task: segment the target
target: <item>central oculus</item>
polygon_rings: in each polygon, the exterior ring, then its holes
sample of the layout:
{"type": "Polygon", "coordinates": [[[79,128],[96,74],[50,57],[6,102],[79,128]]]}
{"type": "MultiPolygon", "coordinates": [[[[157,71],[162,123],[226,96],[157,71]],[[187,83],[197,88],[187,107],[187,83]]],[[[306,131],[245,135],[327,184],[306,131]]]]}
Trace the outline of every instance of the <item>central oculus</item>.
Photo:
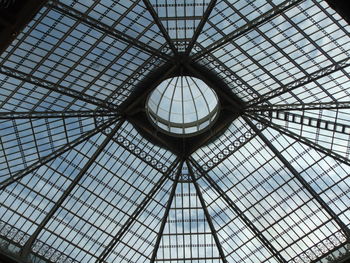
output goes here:
{"type": "Polygon", "coordinates": [[[146,102],[146,112],[152,123],[162,131],[170,135],[183,137],[196,135],[209,129],[215,121],[219,114],[219,103],[218,98],[214,90],[209,87],[205,82],[197,78],[189,76],[177,76],[165,80],[150,93],[146,102]]]}

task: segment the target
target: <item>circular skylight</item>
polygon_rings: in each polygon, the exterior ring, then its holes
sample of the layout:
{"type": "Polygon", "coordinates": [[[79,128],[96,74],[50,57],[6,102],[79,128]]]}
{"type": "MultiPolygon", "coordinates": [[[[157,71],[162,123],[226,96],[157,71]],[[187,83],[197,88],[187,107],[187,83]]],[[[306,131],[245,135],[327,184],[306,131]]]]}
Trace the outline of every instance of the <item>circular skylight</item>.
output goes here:
{"type": "Polygon", "coordinates": [[[149,96],[146,104],[146,108],[148,115],[153,123],[162,130],[173,135],[181,136],[194,135],[204,131],[212,125],[218,115],[219,104],[217,95],[211,88],[200,79],[188,76],[179,76],[164,80],[157,88],[155,88],[149,96]]]}

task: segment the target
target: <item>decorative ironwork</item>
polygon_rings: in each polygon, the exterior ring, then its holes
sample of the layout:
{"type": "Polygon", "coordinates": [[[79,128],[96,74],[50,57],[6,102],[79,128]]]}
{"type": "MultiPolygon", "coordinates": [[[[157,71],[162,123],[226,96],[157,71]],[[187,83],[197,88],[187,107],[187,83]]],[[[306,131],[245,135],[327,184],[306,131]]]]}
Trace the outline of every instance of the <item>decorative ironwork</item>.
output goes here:
{"type": "Polygon", "coordinates": [[[277,157],[283,164],[286,167],[308,192],[327,213],[338,225],[343,232],[347,240],[350,240],[350,230],[347,226],[330,207],[314,189],[310,185],[292,165],[287,160],[277,149],[259,130],[247,117],[243,117],[248,124],[258,135],[261,139],[277,157]]]}
{"type": "MultiPolygon", "coordinates": [[[[14,255],[15,258],[18,258],[20,250],[28,240],[30,236],[26,233],[7,223],[0,221],[0,250],[14,255]]],[[[58,250],[43,243],[44,242],[36,241],[33,246],[33,250],[29,257],[32,263],[40,262],[66,263],[79,263],[77,261],[58,250]]]]}
{"type": "MultiPolygon", "coordinates": [[[[242,92],[246,93],[251,99],[255,99],[259,97],[260,96],[258,92],[251,87],[235,74],[231,69],[218,59],[214,56],[210,54],[207,54],[201,58],[198,62],[199,63],[204,66],[208,65],[214,69],[217,73],[223,77],[223,80],[227,81],[229,86],[235,95],[239,96],[239,98],[242,92]]],[[[197,44],[194,48],[198,51],[205,49],[198,43],[197,44]]]]}
{"type": "MultiPolygon", "coordinates": [[[[247,131],[243,135],[238,138],[230,143],[225,149],[221,150],[221,152],[217,153],[216,156],[211,159],[211,161],[207,162],[207,164],[202,166],[203,171],[209,171],[218,165],[222,162],[227,158],[228,158],[235,152],[242,147],[248,142],[249,142],[251,138],[255,137],[256,135],[255,130],[251,129],[247,131]]],[[[264,125],[259,123],[258,128],[260,130],[264,129],[264,125]]]]}
{"type": "Polygon", "coordinates": [[[279,88],[262,95],[262,96],[248,103],[248,107],[251,107],[260,104],[285,93],[287,93],[300,87],[329,75],[339,70],[347,68],[350,64],[350,58],[346,58],[336,63],[326,67],[320,70],[318,70],[308,75],[279,88]]]}
{"type": "MultiPolygon", "coordinates": [[[[17,112],[0,112],[0,119],[5,119],[9,120],[14,119],[26,119],[59,118],[67,118],[90,117],[97,118],[99,119],[108,116],[111,118],[119,116],[119,113],[111,111],[71,111],[57,112],[53,111],[41,112],[21,112],[15,111],[17,112]]],[[[102,120],[97,122],[98,123],[105,123],[102,120]]]]}
{"type": "Polygon", "coordinates": [[[135,155],[156,170],[162,173],[166,173],[169,169],[168,166],[162,163],[158,160],[146,152],[145,149],[142,149],[132,142],[125,137],[119,134],[118,134],[112,139],[122,147],[135,155]]]}
{"type": "MultiPolygon", "coordinates": [[[[272,1],[224,1],[206,0],[190,3],[150,1],[69,1],[49,0],[24,28],[4,41],[0,62],[0,200],[0,251],[19,261],[64,263],[124,261],[129,263],[168,261],[253,262],[334,262],[350,257],[350,233],[347,214],[349,194],[350,136],[349,114],[350,41],[345,23],[324,1],[282,0],[278,5],[272,1]],[[183,137],[166,137],[143,125],[145,95],[135,99],[137,89],[150,91],[162,69],[168,69],[169,78],[175,76],[199,75],[223,97],[227,95],[222,113],[220,126],[195,135],[190,148],[182,153],[175,145],[185,145],[183,137]]],[[[0,0],[0,7],[3,12],[17,10],[17,0],[0,0]]],[[[11,21],[0,17],[0,24],[5,31],[11,21]]]]}
{"type": "MultiPolygon", "coordinates": [[[[322,241],[310,248],[291,260],[290,263],[301,263],[316,262],[320,258],[325,258],[326,260],[325,262],[333,262],[338,259],[340,259],[345,255],[350,252],[350,244],[346,243],[346,237],[340,232],[336,232],[322,241]],[[333,254],[329,254],[337,247],[337,252],[333,254]]],[[[324,262],[323,259],[321,262],[324,262]]]]}
{"type": "Polygon", "coordinates": [[[316,143],[285,128],[281,126],[268,121],[264,118],[256,115],[249,115],[249,118],[250,117],[265,125],[274,129],[281,133],[286,135],[296,140],[297,141],[301,142],[316,150],[321,152],[328,156],[330,156],[336,160],[340,162],[345,164],[350,165],[350,160],[347,158],[339,154],[316,143]]]}
{"type": "Polygon", "coordinates": [[[287,111],[287,110],[291,111],[308,110],[320,110],[341,109],[350,109],[350,102],[348,101],[337,101],[333,102],[320,102],[316,103],[294,104],[264,104],[248,108],[244,111],[249,112],[258,112],[256,113],[267,111],[287,111]]]}
{"type": "Polygon", "coordinates": [[[47,89],[51,91],[57,92],[64,95],[86,102],[90,104],[98,106],[103,109],[109,109],[112,111],[118,111],[118,107],[96,97],[76,91],[73,89],[69,89],[63,86],[57,85],[54,83],[47,80],[42,79],[8,67],[0,65],[0,73],[4,74],[7,76],[15,78],[47,89]]]}
{"type": "Polygon", "coordinates": [[[299,124],[321,129],[347,134],[350,134],[350,125],[343,124],[317,118],[315,118],[304,115],[297,114],[289,112],[281,111],[269,111],[265,112],[261,112],[262,116],[265,116],[271,119],[269,120],[272,121],[272,119],[283,120],[287,122],[299,124]]]}

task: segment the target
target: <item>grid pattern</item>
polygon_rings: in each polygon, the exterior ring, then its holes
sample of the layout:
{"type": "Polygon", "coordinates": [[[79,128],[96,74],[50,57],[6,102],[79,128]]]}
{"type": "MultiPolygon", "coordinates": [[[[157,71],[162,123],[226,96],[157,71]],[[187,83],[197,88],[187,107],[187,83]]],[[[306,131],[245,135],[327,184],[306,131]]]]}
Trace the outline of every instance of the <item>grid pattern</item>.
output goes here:
{"type": "Polygon", "coordinates": [[[150,1],[162,24],[166,30],[172,42],[178,51],[182,52],[187,49],[197,29],[208,6],[210,2],[209,0],[189,0],[191,1],[182,0],[174,2],[166,0],[154,0],[150,1]]]}
{"type": "MultiPolygon", "coordinates": [[[[113,262],[220,263],[237,262],[302,263],[313,262],[328,263],[347,258],[350,254],[350,123],[350,27],[325,1],[317,0],[210,0],[177,1],[161,0],[100,1],[70,0],[51,0],[46,3],[0,56],[0,253],[8,255],[16,262],[45,263],[113,262]],[[145,84],[166,67],[186,69],[185,73],[174,70],[168,74],[200,78],[219,95],[226,97],[225,114],[237,114],[236,118],[191,152],[184,154],[153,138],[160,134],[148,135],[135,124],[135,114],[146,111],[128,112],[135,94],[149,95],[145,84]]],[[[187,139],[174,137],[174,141],[185,145],[187,139]]],[[[170,76],[158,76],[160,82],[170,76]]]]}

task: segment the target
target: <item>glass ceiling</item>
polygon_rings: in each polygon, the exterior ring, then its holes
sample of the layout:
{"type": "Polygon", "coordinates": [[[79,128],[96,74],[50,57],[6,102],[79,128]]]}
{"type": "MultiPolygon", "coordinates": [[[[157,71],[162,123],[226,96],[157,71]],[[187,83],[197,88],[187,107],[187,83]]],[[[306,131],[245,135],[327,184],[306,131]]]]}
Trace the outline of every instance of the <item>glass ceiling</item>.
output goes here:
{"type": "Polygon", "coordinates": [[[317,0],[189,0],[172,1],[164,0],[117,1],[105,0],[49,0],[0,56],[0,252],[10,256],[14,262],[163,262],[194,263],[271,262],[335,262],[350,255],[350,123],[350,27],[325,1],[317,0]],[[166,65],[176,64],[185,57],[192,75],[201,75],[191,65],[210,73],[198,77],[220,92],[209,75],[214,74],[227,86],[226,94],[233,107],[239,107],[239,114],[219,135],[198,147],[189,155],[183,156],[145,137],[122,110],[131,95],[150,76],[166,65]]]}
{"type": "Polygon", "coordinates": [[[217,96],[213,90],[201,80],[197,78],[186,76],[181,76],[168,79],[160,83],[150,94],[145,105],[147,113],[151,120],[156,126],[172,135],[184,136],[187,135],[194,135],[205,130],[211,126],[218,115],[219,108],[219,104],[217,96]]]}

